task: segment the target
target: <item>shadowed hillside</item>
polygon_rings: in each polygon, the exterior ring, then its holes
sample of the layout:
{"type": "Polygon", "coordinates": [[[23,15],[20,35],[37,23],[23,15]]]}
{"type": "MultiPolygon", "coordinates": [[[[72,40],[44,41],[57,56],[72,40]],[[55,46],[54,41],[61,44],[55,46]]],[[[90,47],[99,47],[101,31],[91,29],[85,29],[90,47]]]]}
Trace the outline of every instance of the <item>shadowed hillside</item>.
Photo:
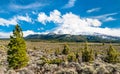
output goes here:
{"type": "Polygon", "coordinates": [[[34,40],[38,41],[36,40],[40,41],[38,40],[44,40],[49,41],[47,40],[51,41],[66,42],[86,42],[84,41],[93,42],[108,43],[113,42],[115,43],[119,43],[120,41],[120,37],[116,37],[105,35],[100,35],[102,34],[96,35],[77,35],[63,34],[57,34],[52,33],[48,34],[41,34],[27,35],[29,36],[25,37],[26,39],[34,41],[34,40]]]}

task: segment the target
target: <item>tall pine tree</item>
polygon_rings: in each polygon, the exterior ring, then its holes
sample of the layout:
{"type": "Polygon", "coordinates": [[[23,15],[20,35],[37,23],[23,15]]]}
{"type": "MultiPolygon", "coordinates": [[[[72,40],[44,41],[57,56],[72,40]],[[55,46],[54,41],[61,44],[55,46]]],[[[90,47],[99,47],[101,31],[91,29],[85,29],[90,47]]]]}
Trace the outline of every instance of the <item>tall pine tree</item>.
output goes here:
{"type": "Polygon", "coordinates": [[[26,44],[24,38],[23,40],[23,35],[22,30],[19,25],[16,25],[14,31],[13,29],[13,34],[14,35],[10,36],[10,41],[8,45],[8,49],[9,48],[7,52],[8,58],[7,56],[8,65],[9,63],[9,68],[18,69],[19,69],[26,66],[27,65],[29,60],[28,57],[26,49],[26,44]]]}

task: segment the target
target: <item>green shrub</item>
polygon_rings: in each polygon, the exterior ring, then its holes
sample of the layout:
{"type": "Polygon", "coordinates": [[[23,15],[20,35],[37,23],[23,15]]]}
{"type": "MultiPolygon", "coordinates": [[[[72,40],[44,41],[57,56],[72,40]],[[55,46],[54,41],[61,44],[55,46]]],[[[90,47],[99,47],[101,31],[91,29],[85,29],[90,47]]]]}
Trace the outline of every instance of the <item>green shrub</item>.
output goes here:
{"type": "Polygon", "coordinates": [[[61,54],[60,49],[56,49],[55,51],[55,55],[57,55],[61,54]]]}
{"type": "Polygon", "coordinates": [[[69,62],[76,62],[77,60],[76,55],[75,54],[71,52],[71,53],[68,54],[67,59],[69,62]]]}
{"type": "Polygon", "coordinates": [[[34,45],[33,50],[37,50],[37,46],[36,48],[34,45]]]}
{"type": "Polygon", "coordinates": [[[81,56],[81,52],[76,52],[75,55],[76,55],[76,59],[80,58],[81,56]]]}
{"type": "Polygon", "coordinates": [[[13,30],[13,36],[10,36],[10,41],[8,45],[9,50],[7,51],[7,55],[8,55],[7,59],[9,66],[9,68],[18,69],[26,66],[27,65],[29,60],[27,55],[26,44],[23,38],[23,34],[21,29],[17,24],[15,27],[15,30],[13,30]]]}
{"type": "Polygon", "coordinates": [[[41,66],[42,65],[43,65],[47,63],[48,64],[55,64],[60,65],[63,61],[63,60],[59,58],[53,59],[48,59],[44,57],[39,58],[42,60],[41,66]]]}
{"type": "Polygon", "coordinates": [[[77,59],[81,57],[81,50],[79,49],[77,49],[75,53],[77,59]]]}
{"type": "Polygon", "coordinates": [[[68,45],[66,44],[65,43],[64,48],[62,52],[63,54],[67,55],[68,54],[70,49],[68,45]]]}
{"type": "Polygon", "coordinates": [[[47,63],[50,64],[50,60],[46,59],[48,58],[42,57],[39,59],[43,61],[39,64],[42,65],[43,65],[47,63]]]}
{"type": "Polygon", "coordinates": [[[57,58],[52,60],[51,60],[50,64],[55,64],[59,65],[64,61],[61,59],[57,58]]]}
{"type": "Polygon", "coordinates": [[[115,50],[111,44],[109,48],[107,51],[106,62],[111,63],[116,63],[120,62],[119,55],[119,51],[116,50],[116,48],[115,50]]]}
{"type": "Polygon", "coordinates": [[[85,62],[90,62],[94,60],[94,51],[92,49],[88,49],[88,47],[87,43],[85,43],[85,47],[82,52],[82,61],[85,62]]]}
{"type": "Polygon", "coordinates": [[[105,44],[103,41],[102,45],[104,46],[105,44]]]}

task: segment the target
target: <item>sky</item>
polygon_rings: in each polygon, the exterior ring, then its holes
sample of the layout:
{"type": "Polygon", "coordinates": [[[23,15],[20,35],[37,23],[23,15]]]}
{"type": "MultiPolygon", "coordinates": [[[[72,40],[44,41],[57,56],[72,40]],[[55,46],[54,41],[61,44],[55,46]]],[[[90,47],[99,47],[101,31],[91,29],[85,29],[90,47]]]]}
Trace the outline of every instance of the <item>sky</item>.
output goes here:
{"type": "Polygon", "coordinates": [[[108,35],[120,37],[120,0],[1,0],[0,3],[0,38],[9,38],[10,34],[11,35],[15,25],[18,24],[19,24],[23,31],[24,35],[24,37],[30,34],[46,34],[50,33],[63,34],[70,34],[74,35],[85,34],[95,34],[95,33],[108,35]]]}

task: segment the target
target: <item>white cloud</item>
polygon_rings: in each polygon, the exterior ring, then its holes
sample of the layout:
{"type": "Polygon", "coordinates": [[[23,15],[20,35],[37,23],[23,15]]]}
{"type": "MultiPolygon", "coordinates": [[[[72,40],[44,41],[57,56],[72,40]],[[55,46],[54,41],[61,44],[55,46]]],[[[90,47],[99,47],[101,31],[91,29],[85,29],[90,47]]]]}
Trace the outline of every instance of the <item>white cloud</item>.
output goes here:
{"type": "Polygon", "coordinates": [[[0,18],[0,25],[4,26],[15,25],[19,23],[19,21],[21,21],[32,22],[32,20],[28,15],[24,16],[16,15],[18,16],[14,16],[13,18],[8,19],[0,18]]]}
{"type": "MultiPolygon", "coordinates": [[[[31,34],[48,34],[50,32],[35,32],[31,30],[25,30],[27,31],[23,31],[23,37],[25,37],[31,34]]],[[[9,38],[11,37],[9,36],[14,34],[11,32],[2,32],[1,30],[0,34],[0,38],[9,38]]]]}
{"type": "Polygon", "coordinates": [[[23,31],[23,36],[25,37],[31,34],[48,34],[48,32],[35,32],[31,30],[25,30],[27,31],[23,31]]]}
{"type": "Polygon", "coordinates": [[[47,16],[46,14],[41,12],[41,13],[38,14],[38,18],[37,18],[39,22],[40,22],[45,25],[46,24],[47,16]]]}
{"type": "Polygon", "coordinates": [[[9,38],[12,33],[13,32],[7,32],[9,33],[4,32],[0,32],[0,38],[9,38]]]}
{"type": "Polygon", "coordinates": [[[61,17],[61,13],[57,10],[52,11],[54,12],[50,12],[50,17],[48,17],[49,22],[51,21],[55,22],[53,23],[61,23],[62,22],[61,17]],[[53,20],[54,20],[55,21],[53,21],[53,20]]]}
{"type": "Polygon", "coordinates": [[[33,13],[34,15],[38,13],[34,11],[32,11],[32,15],[33,13]]]}
{"type": "Polygon", "coordinates": [[[94,9],[90,9],[85,12],[89,13],[96,12],[100,10],[102,8],[92,8],[94,9]]]}
{"type": "Polygon", "coordinates": [[[62,19],[62,23],[60,23],[60,24],[54,31],[55,33],[68,34],[79,34],[83,32],[91,32],[86,29],[89,27],[95,27],[93,28],[101,26],[101,22],[99,20],[95,19],[85,18],[81,18],[78,16],[74,14],[70,13],[65,13],[67,14],[63,15],[61,19],[62,19]]]}
{"type": "Polygon", "coordinates": [[[32,30],[25,30],[27,31],[23,31],[23,36],[25,37],[31,34],[48,34],[48,32],[35,32],[32,30]]]}
{"type": "Polygon", "coordinates": [[[106,17],[111,16],[118,14],[119,13],[107,13],[109,14],[105,14],[98,16],[97,16],[93,18],[101,19],[106,17]]]}
{"type": "Polygon", "coordinates": [[[32,20],[26,13],[26,16],[21,16],[19,15],[14,17],[15,19],[19,21],[19,20],[28,22],[32,22],[32,20]]]}
{"type": "Polygon", "coordinates": [[[104,22],[106,22],[116,20],[115,18],[111,17],[112,16],[119,14],[117,13],[109,13],[107,14],[96,16],[91,17],[97,19],[98,19],[104,22]]]}
{"type": "MultiPolygon", "coordinates": [[[[0,38],[10,38],[10,35],[12,35],[12,32],[0,32],[0,38]]],[[[25,37],[31,34],[41,34],[39,32],[35,32],[31,30],[26,30],[28,31],[23,31],[23,37],[25,37]]]]}
{"type": "Polygon", "coordinates": [[[62,8],[70,8],[74,6],[76,1],[77,0],[69,0],[69,2],[62,8]]]}
{"type": "Polygon", "coordinates": [[[22,5],[12,4],[11,3],[9,7],[13,9],[31,9],[41,7],[47,5],[42,3],[36,2],[28,5],[22,5]]]}
{"type": "Polygon", "coordinates": [[[49,18],[45,13],[42,12],[38,14],[38,18],[37,18],[39,22],[40,22],[45,25],[47,21],[48,22],[54,21],[52,22],[56,23],[61,23],[62,21],[60,15],[61,17],[61,13],[57,10],[52,11],[54,12],[50,12],[49,18]]]}
{"type": "Polygon", "coordinates": [[[116,19],[112,17],[108,17],[103,21],[112,21],[116,20],[116,19]]]}
{"type": "Polygon", "coordinates": [[[23,31],[23,36],[25,37],[31,34],[37,34],[37,33],[31,30],[26,30],[28,31],[23,31]]]}
{"type": "MultiPolygon", "coordinates": [[[[53,22],[58,26],[53,29],[49,31],[52,32],[53,32],[57,34],[73,34],[77,35],[83,33],[91,34],[95,33],[99,33],[104,34],[115,36],[120,36],[120,29],[110,28],[101,28],[102,22],[100,21],[96,18],[83,18],[70,12],[71,13],[67,13],[62,15],[61,14],[58,10],[54,10],[52,13],[51,11],[49,16],[48,16],[44,13],[40,13],[38,16],[39,21],[38,19],[38,21],[44,24],[46,24],[48,22],[53,22]],[[44,16],[44,18],[40,17],[43,16],[44,16]],[[57,11],[57,16],[56,14],[57,11]]],[[[113,14],[107,14],[103,16],[115,15],[115,13],[113,14]]]]}
{"type": "Polygon", "coordinates": [[[13,19],[7,19],[9,20],[2,18],[0,18],[0,25],[5,26],[14,25],[18,24],[17,23],[16,19],[12,18],[13,19]]]}

